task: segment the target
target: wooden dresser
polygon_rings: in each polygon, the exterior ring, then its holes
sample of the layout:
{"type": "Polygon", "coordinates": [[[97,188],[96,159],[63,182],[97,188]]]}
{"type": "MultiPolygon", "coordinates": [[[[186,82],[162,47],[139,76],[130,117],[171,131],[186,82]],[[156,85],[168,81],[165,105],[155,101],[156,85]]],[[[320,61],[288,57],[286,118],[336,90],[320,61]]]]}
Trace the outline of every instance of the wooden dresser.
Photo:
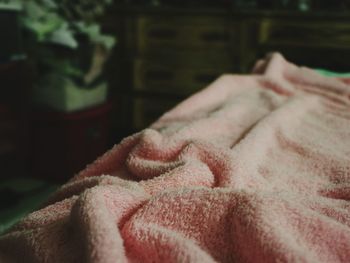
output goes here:
{"type": "Polygon", "coordinates": [[[277,50],[282,53],[288,59],[299,65],[305,65],[311,67],[316,67],[326,68],[335,71],[350,71],[350,14],[344,13],[303,13],[299,14],[284,12],[286,13],[270,13],[266,12],[261,14],[258,25],[258,38],[256,44],[257,57],[272,50],[277,50]]]}
{"type": "Polygon", "coordinates": [[[119,108],[115,112],[116,128],[119,132],[124,131],[124,136],[147,127],[163,113],[188,96],[203,88],[223,73],[246,73],[250,71],[255,61],[271,51],[281,51],[289,61],[313,67],[321,67],[333,70],[350,70],[350,16],[346,14],[288,12],[284,11],[245,11],[199,8],[195,9],[156,7],[127,7],[117,7],[106,21],[107,30],[115,32],[118,36],[119,44],[109,69],[112,86],[112,94],[119,108]]]}

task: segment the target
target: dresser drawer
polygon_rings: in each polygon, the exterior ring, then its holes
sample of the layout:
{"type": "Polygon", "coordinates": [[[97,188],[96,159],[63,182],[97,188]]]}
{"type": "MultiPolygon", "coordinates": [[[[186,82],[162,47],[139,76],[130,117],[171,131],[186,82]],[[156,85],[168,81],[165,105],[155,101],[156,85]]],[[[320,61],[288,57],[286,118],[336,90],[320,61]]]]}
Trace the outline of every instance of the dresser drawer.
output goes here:
{"type": "Polygon", "coordinates": [[[147,53],[161,49],[185,49],[190,50],[220,48],[229,48],[230,44],[230,40],[232,33],[232,29],[228,25],[228,21],[226,18],[218,17],[181,17],[149,16],[141,16],[137,18],[135,28],[137,50],[142,53],[147,53]]]}
{"type": "Polygon", "coordinates": [[[350,44],[350,24],[335,22],[320,22],[312,21],[307,23],[303,22],[295,22],[287,21],[287,22],[271,19],[264,19],[260,25],[259,40],[260,44],[263,44],[277,46],[302,46],[309,47],[307,46],[324,47],[334,47],[347,48],[350,44]]]}
{"type": "Polygon", "coordinates": [[[205,65],[201,68],[191,67],[182,67],[177,65],[152,62],[143,60],[134,60],[134,86],[135,90],[144,91],[161,92],[161,93],[181,95],[189,95],[203,88],[209,84],[222,74],[232,72],[232,70],[229,65],[218,67],[209,64],[205,65]]]}
{"type": "Polygon", "coordinates": [[[135,98],[133,102],[133,128],[136,130],[141,130],[147,127],[155,121],[162,115],[167,111],[174,107],[180,100],[159,98],[154,97],[152,98],[135,98]]]}

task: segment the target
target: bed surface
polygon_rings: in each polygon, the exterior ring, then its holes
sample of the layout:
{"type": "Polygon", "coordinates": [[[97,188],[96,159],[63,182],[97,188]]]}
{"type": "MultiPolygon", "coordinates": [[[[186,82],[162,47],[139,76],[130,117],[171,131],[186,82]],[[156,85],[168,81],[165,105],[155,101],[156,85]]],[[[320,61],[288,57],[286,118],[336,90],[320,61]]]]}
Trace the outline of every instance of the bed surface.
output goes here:
{"type": "Polygon", "coordinates": [[[346,79],[323,76],[313,70],[292,64],[276,53],[257,63],[251,75],[224,75],[165,114],[147,129],[126,138],[56,191],[44,208],[31,213],[0,237],[0,262],[20,262],[24,257],[33,262],[264,262],[349,262],[350,258],[350,131],[350,87],[346,79]]]}

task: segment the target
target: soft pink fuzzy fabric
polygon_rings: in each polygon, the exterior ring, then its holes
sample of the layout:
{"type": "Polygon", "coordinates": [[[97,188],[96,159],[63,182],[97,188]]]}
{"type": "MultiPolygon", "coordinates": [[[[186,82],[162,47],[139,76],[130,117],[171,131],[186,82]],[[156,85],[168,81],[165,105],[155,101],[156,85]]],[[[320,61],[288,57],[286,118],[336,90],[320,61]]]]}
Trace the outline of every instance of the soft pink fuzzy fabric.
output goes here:
{"type": "Polygon", "coordinates": [[[309,69],[298,67],[288,62],[279,54],[274,54],[266,59],[258,62],[251,76],[224,75],[208,87],[180,104],[165,114],[149,128],[124,140],[72,179],[53,196],[48,206],[29,215],[0,239],[0,262],[93,262],[99,263],[120,262],[346,262],[350,262],[350,91],[349,80],[324,77],[309,69]]]}

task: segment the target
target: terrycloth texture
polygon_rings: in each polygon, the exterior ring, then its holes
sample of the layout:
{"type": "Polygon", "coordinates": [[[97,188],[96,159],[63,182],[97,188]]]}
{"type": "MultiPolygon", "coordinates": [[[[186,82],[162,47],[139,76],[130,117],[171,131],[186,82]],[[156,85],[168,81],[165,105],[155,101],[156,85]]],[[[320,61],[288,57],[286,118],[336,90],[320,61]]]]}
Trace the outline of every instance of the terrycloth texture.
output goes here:
{"type": "Polygon", "coordinates": [[[98,263],[121,262],[344,262],[350,262],[350,92],[350,79],[326,78],[309,69],[298,67],[288,62],[278,53],[256,64],[253,74],[248,76],[224,75],[207,88],[191,97],[164,115],[148,129],[127,138],[77,175],[53,196],[48,206],[31,214],[0,239],[0,262],[94,262],[98,263]]]}

